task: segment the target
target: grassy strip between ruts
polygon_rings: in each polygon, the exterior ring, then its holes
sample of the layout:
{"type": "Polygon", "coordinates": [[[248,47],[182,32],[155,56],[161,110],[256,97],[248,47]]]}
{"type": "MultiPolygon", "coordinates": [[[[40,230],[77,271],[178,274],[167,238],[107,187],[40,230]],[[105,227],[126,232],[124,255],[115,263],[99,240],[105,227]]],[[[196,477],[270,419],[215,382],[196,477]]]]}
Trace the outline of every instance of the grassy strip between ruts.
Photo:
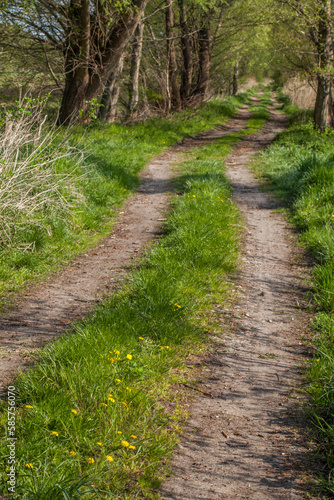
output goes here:
{"type": "MultiPolygon", "coordinates": [[[[132,273],[124,289],[101,306],[85,320],[76,325],[74,332],[57,341],[40,353],[41,358],[34,368],[20,377],[15,384],[17,397],[16,426],[17,430],[16,453],[16,499],[99,498],[133,498],[142,495],[148,498],[157,497],[155,490],[164,476],[166,460],[176,442],[184,411],[181,402],[182,395],[172,390],[173,385],[189,379],[191,375],[184,362],[194,353],[205,352],[209,349],[207,334],[210,323],[208,311],[213,300],[224,304],[228,293],[227,274],[233,271],[237,260],[239,215],[230,198],[230,189],[224,173],[223,158],[246,132],[242,132],[222,138],[211,145],[191,151],[187,161],[180,167],[175,182],[180,193],[173,201],[173,211],[166,224],[165,237],[148,252],[140,267],[132,273]]],[[[5,439],[2,446],[1,476],[4,493],[8,486],[8,452],[5,439]]],[[[2,430],[6,433],[7,419],[7,405],[3,405],[2,430]]]]}
{"type": "MultiPolygon", "coordinates": [[[[27,280],[48,274],[77,254],[94,245],[99,239],[110,231],[120,206],[135,190],[139,183],[139,173],[151,157],[159,153],[164,149],[189,135],[193,135],[221,124],[233,115],[241,104],[248,101],[247,94],[210,101],[197,110],[190,109],[167,118],[146,120],[129,126],[92,124],[85,132],[76,131],[57,151],[57,146],[63,137],[61,132],[51,135],[44,147],[35,156],[29,151],[33,162],[39,162],[41,166],[39,170],[41,181],[45,175],[45,165],[49,165],[49,176],[57,188],[36,211],[31,216],[31,208],[35,194],[41,196],[40,191],[47,192],[49,187],[43,184],[36,186],[36,168],[31,164],[29,173],[33,186],[25,188],[32,193],[32,202],[27,204],[27,214],[24,215],[21,208],[17,208],[12,215],[0,212],[0,223],[5,215],[10,218],[4,225],[13,227],[10,236],[11,244],[6,246],[1,229],[0,296],[19,290],[27,280]],[[60,199],[62,207],[57,208],[57,203],[60,199]],[[59,160],[54,160],[56,150],[59,160]]],[[[26,172],[22,172],[23,178],[16,177],[18,186],[27,185],[26,172]]],[[[0,199],[3,203],[2,196],[8,196],[8,189],[4,189],[4,194],[0,189],[0,199]]],[[[11,175],[13,165],[9,164],[7,174],[11,175]]],[[[24,136],[24,131],[18,127],[18,135],[24,136]]],[[[5,151],[0,151],[0,157],[4,156],[5,151]]],[[[31,142],[31,130],[27,140],[31,142]]],[[[16,161],[16,151],[12,161],[16,161]]]]}
{"type": "Polygon", "coordinates": [[[325,494],[334,494],[334,414],[333,410],[334,398],[334,242],[333,234],[334,228],[334,130],[328,130],[322,134],[314,129],[308,113],[290,105],[287,99],[281,94],[281,100],[285,105],[283,110],[291,116],[291,127],[281,134],[267,150],[259,155],[253,163],[255,171],[270,182],[266,186],[283,199],[289,208],[289,219],[300,229],[300,240],[313,257],[313,295],[316,315],[313,325],[316,332],[314,337],[315,355],[308,368],[309,382],[308,389],[312,398],[312,417],[315,427],[320,453],[326,465],[322,479],[325,494]]]}

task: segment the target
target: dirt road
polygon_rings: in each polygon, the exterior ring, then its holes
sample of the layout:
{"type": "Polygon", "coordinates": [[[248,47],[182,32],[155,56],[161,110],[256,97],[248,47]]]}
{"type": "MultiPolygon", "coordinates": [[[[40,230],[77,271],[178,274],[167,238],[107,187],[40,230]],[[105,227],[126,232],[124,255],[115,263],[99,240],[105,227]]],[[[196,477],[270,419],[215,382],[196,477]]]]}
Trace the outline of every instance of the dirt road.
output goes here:
{"type": "Polygon", "coordinates": [[[173,474],[161,489],[163,499],[185,500],[248,499],[257,500],[306,498],[301,472],[305,466],[306,446],[299,437],[297,420],[293,416],[299,396],[295,389],[301,381],[299,371],[307,353],[300,339],[305,321],[305,312],[302,308],[305,271],[304,266],[296,262],[296,248],[294,244],[292,230],[288,227],[283,215],[275,212],[279,204],[259,189],[259,184],[246,166],[254,153],[269,144],[285,126],[285,117],[272,110],[269,122],[260,132],[243,140],[226,160],[228,176],[232,184],[234,200],[243,214],[246,230],[241,271],[235,287],[238,297],[235,304],[225,310],[217,306],[217,312],[222,324],[222,331],[214,336],[215,354],[205,364],[208,375],[202,386],[206,395],[197,398],[191,409],[191,418],[173,462],[173,474]],[[226,325],[231,334],[226,336],[226,325]]]}
{"type": "MultiPolygon", "coordinates": [[[[305,357],[305,350],[299,338],[306,313],[302,309],[304,268],[295,262],[295,246],[291,243],[292,233],[281,214],[275,213],[276,202],[260,191],[258,183],[246,167],[253,154],[268,145],[286,125],[286,118],[272,108],[270,121],[261,131],[242,140],[226,161],[235,200],[244,216],[246,228],[242,269],[235,287],[238,297],[228,310],[216,305],[222,328],[213,339],[215,353],[206,362],[207,377],[203,382],[206,394],[197,398],[192,407],[185,434],[173,461],[173,474],[161,489],[162,498],[175,500],[252,499],[259,500],[304,498],[304,486],[297,468],[303,469],[306,449],[298,434],[293,414],[298,393],[293,390],[300,381],[299,368],[305,357]]],[[[114,233],[102,241],[98,247],[78,259],[56,276],[20,298],[17,304],[0,321],[0,376],[3,389],[18,370],[29,365],[26,353],[57,337],[69,327],[72,321],[86,314],[105,292],[109,293],[145,245],[159,234],[170,196],[170,171],[182,152],[244,128],[250,115],[246,106],[227,124],[196,138],[192,138],[155,158],[144,171],[140,190],[127,202],[114,233]]]]}

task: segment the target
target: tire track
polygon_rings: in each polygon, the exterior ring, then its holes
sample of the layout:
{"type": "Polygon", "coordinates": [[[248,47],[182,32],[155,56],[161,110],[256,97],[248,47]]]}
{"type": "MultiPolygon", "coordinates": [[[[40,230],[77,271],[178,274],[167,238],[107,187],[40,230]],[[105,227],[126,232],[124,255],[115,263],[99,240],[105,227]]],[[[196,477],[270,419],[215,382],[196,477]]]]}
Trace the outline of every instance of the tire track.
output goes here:
{"type": "Polygon", "coordinates": [[[286,118],[272,109],[270,119],[261,131],[243,139],[226,159],[227,173],[232,186],[234,201],[240,208],[246,225],[241,271],[236,284],[238,299],[235,304],[225,310],[218,305],[216,311],[222,325],[220,334],[216,331],[213,339],[215,354],[204,363],[208,375],[204,381],[205,391],[210,395],[197,398],[190,411],[191,415],[186,431],[172,464],[173,474],[161,488],[162,498],[178,500],[206,500],[231,499],[235,500],[302,499],[305,495],[301,471],[305,471],[305,459],[307,448],[297,432],[296,405],[299,395],[294,390],[300,382],[300,365],[305,358],[305,350],[299,338],[305,323],[305,312],[299,306],[303,301],[303,281],[306,269],[293,263],[296,250],[293,246],[292,232],[282,215],[273,210],[279,206],[269,195],[262,192],[258,182],[246,166],[254,154],[268,145],[286,126],[286,118]],[[226,335],[226,327],[230,330],[231,335],[226,335]]]}

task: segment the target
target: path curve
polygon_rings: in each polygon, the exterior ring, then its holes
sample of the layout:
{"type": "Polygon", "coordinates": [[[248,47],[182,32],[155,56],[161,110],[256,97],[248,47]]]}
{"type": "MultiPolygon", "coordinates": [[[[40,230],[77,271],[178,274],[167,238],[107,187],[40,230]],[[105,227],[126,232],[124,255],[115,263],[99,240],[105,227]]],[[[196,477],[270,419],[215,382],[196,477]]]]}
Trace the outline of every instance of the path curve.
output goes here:
{"type": "Polygon", "coordinates": [[[168,206],[171,187],[170,182],[171,168],[177,160],[180,153],[234,132],[242,131],[251,115],[247,106],[241,108],[236,116],[223,125],[195,137],[189,137],[180,144],[157,156],[148,164],[142,175],[139,189],[127,202],[120,213],[119,221],[113,233],[101,241],[98,246],[77,258],[67,267],[48,281],[28,292],[28,285],[25,289],[25,295],[19,295],[15,305],[4,313],[0,321],[0,393],[3,392],[18,370],[26,369],[31,363],[29,355],[35,348],[39,348],[68,330],[72,322],[84,316],[105,294],[110,294],[124,273],[147,244],[161,234],[162,221],[168,206]]]}
{"type": "Polygon", "coordinates": [[[289,229],[283,215],[273,211],[279,206],[269,195],[262,192],[258,182],[246,166],[253,154],[268,145],[286,126],[286,117],[272,109],[270,119],[259,133],[244,138],[226,159],[227,173],[232,186],[234,202],[238,205],[244,218],[246,229],[240,276],[236,283],[239,298],[234,306],[225,309],[217,305],[216,313],[222,325],[221,335],[216,331],[213,339],[215,354],[204,363],[208,376],[202,382],[206,395],[197,398],[190,411],[191,417],[172,464],[173,474],[161,488],[162,498],[178,500],[243,500],[298,499],[305,498],[304,486],[298,469],[305,468],[306,446],[298,434],[294,417],[296,399],[291,399],[291,394],[298,399],[298,392],[292,391],[300,382],[300,364],[305,358],[305,349],[300,340],[305,311],[301,310],[304,269],[295,263],[291,228],[289,229]],[[225,334],[228,327],[230,335],[225,334]]]}

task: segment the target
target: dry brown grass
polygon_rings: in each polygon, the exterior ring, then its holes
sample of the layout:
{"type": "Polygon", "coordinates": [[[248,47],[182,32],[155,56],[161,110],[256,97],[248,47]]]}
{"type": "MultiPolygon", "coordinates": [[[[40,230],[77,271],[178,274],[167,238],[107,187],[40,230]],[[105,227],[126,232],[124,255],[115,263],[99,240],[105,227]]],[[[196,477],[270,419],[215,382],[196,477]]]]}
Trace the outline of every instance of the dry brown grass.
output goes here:
{"type": "Polygon", "coordinates": [[[77,167],[78,159],[71,149],[58,137],[54,127],[45,127],[46,116],[43,112],[43,104],[27,102],[19,106],[19,112],[15,114],[8,114],[0,131],[0,243],[4,248],[18,243],[15,238],[18,229],[22,229],[25,225],[42,224],[48,210],[58,211],[59,217],[70,209],[71,202],[80,196],[72,179],[72,173],[77,167]],[[59,166],[69,160],[69,169],[62,172],[59,166]]]}
{"type": "Polygon", "coordinates": [[[295,105],[303,109],[310,109],[314,108],[315,101],[316,97],[316,93],[313,86],[305,80],[301,80],[297,77],[289,79],[283,88],[283,92],[289,97],[293,105],[295,105]]]}

